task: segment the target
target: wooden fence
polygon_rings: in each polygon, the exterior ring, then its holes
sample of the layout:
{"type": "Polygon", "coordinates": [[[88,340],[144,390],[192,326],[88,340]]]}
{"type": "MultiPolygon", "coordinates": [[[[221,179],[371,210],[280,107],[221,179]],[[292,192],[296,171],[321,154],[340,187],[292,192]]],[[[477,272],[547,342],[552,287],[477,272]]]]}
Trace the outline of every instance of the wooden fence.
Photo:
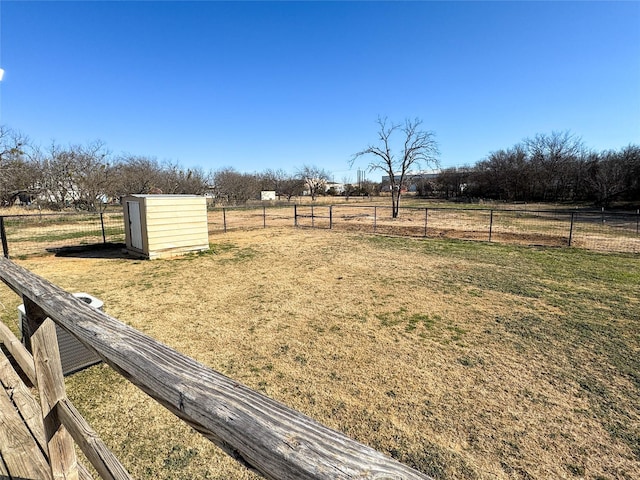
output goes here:
{"type": "Polygon", "coordinates": [[[66,397],[54,324],[59,325],[97,354],[111,367],[244,465],[269,479],[373,479],[377,480],[424,479],[430,478],[352,439],[201,364],[92,307],[65,291],[0,256],[0,278],[23,299],[32,337],[33,360],[5,326],[1,331],[7,349],[38,387],[44,421],[43,451],[47,452],[53,478],[85,478],[86,471],[77,464],[72,441],[76,442],[103,479],[129,479],[129,475],[86,423],[66,397]]]}

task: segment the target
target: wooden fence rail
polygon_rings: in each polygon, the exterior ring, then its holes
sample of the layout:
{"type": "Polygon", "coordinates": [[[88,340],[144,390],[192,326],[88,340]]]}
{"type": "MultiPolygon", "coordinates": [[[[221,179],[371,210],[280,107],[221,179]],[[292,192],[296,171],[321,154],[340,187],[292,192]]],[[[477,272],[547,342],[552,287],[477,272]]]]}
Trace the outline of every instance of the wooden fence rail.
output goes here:
{"type": "MultiPolygon", "coordinates": [[[[269,479],[278,480],[309,479],[352,479],[399,480],[426,479],[431,478],[346,436],[201,364],[90,306],[61,289],[0,256],[0,278],[24,300],[28,315],[33,314],[44,326],[48,317],[98,354],[107,364],[244,465],[269,479]]],[[[56,416],[64,424],[77,416],[64,400],[59,399],[54,403],[56,416]]],[[[80,446],[93,443],[92,435],[82,433],[87,425],[81,425],[70,429],[80,446]]],[[[40,368],[36,359],[35,365],[36,377],[40,368]]]]}
{"type": "MultiPolygon", "coordinates": [[[[55,405],[55,414],[60,422],[69,433],[103,479],[108,480],[130,480],[131,478],[126,470],[74,407],[65,394],[55,405]]],[[[49,449],[44,426],[42,409],[24,386],[17,374],[12,373],[7,359],[5,366],[0,363],[1,377],[10,379],[8,386],[12,393],[12,398],[21,416],[41,450],[47,453],[47,459],[51,461],[48,454],[49,449]]],[[[30,353],[25,347],[5,325],[0,322],[0,340],[25,375],[33,385],[38,385],[34,360],[30,353]]],[[[83,465],[77,463],[78,477],[83,480],[91,480],[91,476],[83,465]]],[[[71,475],[67,474],[64,478],[75,477],[75,472],[71,475]]],[[[55,471],[59,469],[54,460],[55,471]]],[[[7,357],[1,356],[0,361],[7,357]]]]}

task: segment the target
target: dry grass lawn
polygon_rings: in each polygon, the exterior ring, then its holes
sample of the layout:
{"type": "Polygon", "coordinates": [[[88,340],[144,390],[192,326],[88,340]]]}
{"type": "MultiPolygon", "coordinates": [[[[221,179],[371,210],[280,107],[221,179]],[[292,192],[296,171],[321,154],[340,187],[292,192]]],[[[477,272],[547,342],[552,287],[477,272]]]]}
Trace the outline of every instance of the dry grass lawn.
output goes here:
{"type": "MultiPolygon", "coordinates": [[[[436,478],[476,479],[551,478],[633,479],[640,470],[640,256],[611,255],[568,249],[540,249],[460,241],[418,240],[282,228],[212,236],[212,252],[169,260],[139,261],[125,258],[41,257],[18,261],[22,265],[70,291],[85,291],[103,300],[107,313],[227,375],[436,478]]],[[[188,479],[257,479],[105,366],[96,366],[67,379],[70,397],[135,478],[188,479]]],[[[0,289],[1,319],[13,327],[18,298],[3,285],[0,289]]]]}

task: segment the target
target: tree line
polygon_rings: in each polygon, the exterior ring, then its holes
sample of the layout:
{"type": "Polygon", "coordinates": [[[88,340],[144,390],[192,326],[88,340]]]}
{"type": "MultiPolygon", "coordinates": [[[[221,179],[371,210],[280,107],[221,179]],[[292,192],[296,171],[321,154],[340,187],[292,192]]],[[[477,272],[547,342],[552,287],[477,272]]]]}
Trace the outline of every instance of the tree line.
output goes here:
{"type": "Polygon", "coordinates": [[[595,151],[588,149],[580,139],[568,132],[554,132],[550,134],[538,134],[511,147],[493,152],[472,167],[450,168],[441,172],[436,183],[441,195],[447,198],[458,197],[473,197],[515,202],[589,202],[599,206],[609,206],[613,201],[628,202],[638,202],[640,198],[640,145],[629,145],[618,150],[595,151]]]}
{"type": "Polygon", "coordinates": [[[511,147],[492,152],[473,166],[446,168],[434,179],[418,179],[408,173],[424,164],[436,164],[437,146],[431,133],[418,129],[422,122],[418,119],[395,125],[379,118],[379,142],[352,156],[370,155],[372,159],[368,170],[381,170],[390,175],[393,185],[387,186],[368,181],[352,184],[347,177],[342,180],[341,190],[326,188],[330,174],[320,167],[304,165],[294,172],[270,169],[257,173],[242,173],[228,167],[206,172],[200,168],[184,168],[178,162],[159,161],[151,157],[126,154],[112,155],[103,142],[64,146],[54,143],[44,148],[33,144],[26,136],[0,124],[0,206],[10,206],[17,202],[34,203],[43,208],[56,209],[72,208],[96,211],[125,195],[157,193],[174,194],[211,194],[217,204],[240,205],[251,199],[259,199],[261,191],[270,190],[287,200],[305,193],[314,197],[325,194],[356,195],[374,195],[389,190],[397,207],[401,190],[413,189],[418,195],[451,199],[480,198],[514,202],[589,202],[601,206],[609,206],[613,201],[636,202],[640,201],[640,147],[636,145],[599,152],[587,149],[581,140],[568,132],[535,135],[511,147]],[[395,156],[388,143],[390,135],[396,132],[402,135],[401,155],[395,156]]]}
{"type": "Polygon", "coordinates": [[[89,210],[100,210],[112,200],[126,194],[173,193],[203,194],[207,185],[206,176],[201,169],[185,169],[176,163],[166,162],[162,163],[152,158],[132,155],[112,155],[103,142],[97,141],[82,145],[61,146],[55,142],[45,148],[34,145],[23,135],[4,126],[0,126],[0,206],[10,206],[17,202],[24,203],[37,203],[40,207],[58,210],[70,207],[89,210]]]}
{"type": "MultiPolygon", "coordinates": [[[[314,197],[325,193],[324,186],[329,179],[329,173],[323,169],[312,165],[304,165],[294,173],[271,169],[258,173],[241,173],[230,167],[206,172],[200,168],[184,168],[177,162],[161,162],[151,157],[125,154],[112,156],[103,142],[97,141],[82,145],[61,146],[55,142],[45,148],[34,145],[27,137],[5,126],[0,126],[0,206],[10,206],[16,203],[34,203],[43,208],[58,210],[72,208],[94,211],[103,209],[111,202],[117,202],[121,196],[133,194],[211,194],[217,203],[236,205],[244,204],[251,199],[259,199],[261,190],[276,191],[278,195],[288,200],[305,192],[314,197]]],[[[348,194],[356,194],[359,190],[349,185],[348,194]]]]}

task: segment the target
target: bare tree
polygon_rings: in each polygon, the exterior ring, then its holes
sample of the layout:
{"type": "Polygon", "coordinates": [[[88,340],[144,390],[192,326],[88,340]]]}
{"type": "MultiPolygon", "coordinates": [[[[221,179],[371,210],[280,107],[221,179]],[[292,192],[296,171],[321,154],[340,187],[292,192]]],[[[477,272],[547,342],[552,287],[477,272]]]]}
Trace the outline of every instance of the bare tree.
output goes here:
{"type": "Polygon", "coordinates": [[[531,173],[532,168],[528,160],[526,150],[520,143],[507,150],[502,149],[489,154],[487,158],[477,163],[473,178],[483,196],[488,196],[502,200],[515,201],[525,199],[527,190],[531,184],[531,173]]]}
{"type": "Polygon", "coordinates": [[[281,169],[274,170],[269,169],[260,175],[261,187],[264,190],[275,190],[278,197],[285,196],[289,202],[293,196],[301,195],[304,189],[304,182],[299,177],[292,175],[281,169]]]}
{"type": "Polygon", "coordinates": [[[572,176],[572,168],[580,157],[584,154],[585,148],[581,139],[568,131],[562,132],[554,131],[550,134],[537,134],[532,138],[524,139],[524,147],[527,153],[529,165],[531,169],[531,187],[534,193],[540,200],[547,201],[570,200],[573,194],[571,182],[572,176]]]}
{"type": "Polygon", "coordinates": [[[292,176],[290,176],[281,182],[279,192],[286,197],[288,202],[290,202],[292,197],[302,195],[305,187],[304,181],[302,179],[292,176]]]}
{"type": "Polygon", "coordinates": [[[417,118],[413,120],[408,119],[402,124],[388,122],[387,118],[379,117],[377,121],[379,128],[378,132],[379,140],[378,144],[372,144],[363,150],[353,155],[351,162],[351,167],[356,159],[365,155],[372,155],[373,159],[369,165],[369,171],[380,170],[388,175],[392,199],[392,217],[397,218],[402,189],[407,175],[412,169],[418,169],[422,166],[437,166],[439,152],[434,132],[421,130],[422,120],[417,118]],[[403,139],[398,156],[393,152],[392,137],[395,132],[401,132],[403,139]]]}
{"type": "Polygon", "coordinates": [[[319,193],[323,192],[329,177],[328,172],[321,168],[314,165],[310,166],[305,164],[298,172],[298,176],[303,181],[311,196],[314,202],[319,193]]]}
{"type": "Polygon", "coordinates": [[[343,193],[345,197],[346,200],[348,201],[351,195],[355,194],[357,192],[357,188],[351,183],[351,178],[346,176],[345,175],[342,179],[343,189],[343,193]]]}
{"type": "Polygon", "coordinates": [[[109,155],[104,143],[100,141],[95,141],[85,145],[74,145],[64,148],[54,143],[50,147],[48,153],[41,161],[43,179],[42,184],[42,190],[45,195],[46,201],[50,206],[61,209],[70,206],[80,209],[85,209],[93,211],[103,208],[108,200],[113,196],[115,189],[115,176],[112,163],[110,162],[109,155]]]}
{"type": "Polygon", "coordinates": [[[77,146],[72,149],[76,157],[77,170],[75,176],[75,186],[77,198],[76,208],[86,209],[92,211],[103,211],[115,192],[115,174],[114,167],[110,159],[110,154],[102,141],[96,141],[84,146],[77,146]]]}
{"type": "Polygon", "coordinates": [[[189,194],[202,195],[208,190],[208,184],[207,177],[202,168],[199,167],[185,170],[181,169],[177,170],[176,186],[176,193],[183,194],[189,194]]]}
{"type": "Polygon", "coordinates": [[[625,169],[627,173],[627,183],[628,187],[626,191],[627,198],[631,200],[635,198],[636,202],[640,197],[640,146],[630,144],[620,150],[619,155],[626,166],[625,169]]]}
{"type": "Polygon", "coordinates": [[[161,191],[162,175],[162,167],[156,159],[151,157],[131,155],[126,154],[117,159],[117,185],[116,190],[118,196],[134,194],[145,194],[161,191]]]}
{"type": "Polygon", "coordinates": [[[159,166],[154,188],[165,194],[192,194],[199,195],[204,194],[207,189],[208,183],[205,175],[202,169],[198,168],[185,170],[178,162],[166,162],[159,166]]]}
{"type": "Polygon", "coordinates": [[[53,142],[49,147],[47,153],[43,156],[42,163],[43,180],[42,185],[43,200],[48,208],[63,209],[77,199],[75,196],[74,177],[77,168],[73,152],[64,148],[53,142]]]}
{"type": "Polygon", "coordinates": [[[598,205],[606,207],[615,199],[619,197],[630,189],[631,185],[629,172],[633,170],[632,166],[628,162],[625,154],[630,151],[628,149],[621,152],[611,150],[599,153],[593,152],[588,157],[588,177],[587,182],[598,205]]]}
{"type": "Polygon", "coordinates": [[[438,176],[436,182],[437,187],[441,196],[448,199],[452,197],[457,197],[461,196],[466,186],[471,168],[472,167],[452,167],[442,170],[438,176]]]}
{"type": "Polygon", "coordinates": [[[27,138],[4,125],[0,125],[0,164],[10,158],[24,154],[23,149],[27,143],[27,138]]]}
{"type": "Polygon", "coordinates": [[[360,182],[357,194],[363,196],[367,196],[369,197],[373,195],[378,195],[380,192],[381,184],[365,179],[360,182]]]}
{"type": "Polygon", "coordinates": [[[24,136],[0,124],[0,206],[11,206],[18,198],[29,199],[34,193],[39,178],[37,164],[27,154],[26,150],[30,149],[28,139],[24,136]]]}
{"type": "Polygon", "coordinates": [[[277,196],[280,197],[281,193],[281,187],[284,181],[288,178],[288,174],[284,170],[280,169],[275,170],[271,169],[267,169],[267,170],[260,174],[259,173],[260,182],[260,186],[261,190],[270,190],[275,191],[277,196]]]}
{"type": "Polygon", "coordinates": [[[250,199],[258,198],[260,186],[259,178],[254,174],[239,173],[234,168],[224,168],[214,172],[213,177],[214,189],[216,197],[216,201],[220,201],[232,205],[237,205],[244,204],[250,199]]]}

